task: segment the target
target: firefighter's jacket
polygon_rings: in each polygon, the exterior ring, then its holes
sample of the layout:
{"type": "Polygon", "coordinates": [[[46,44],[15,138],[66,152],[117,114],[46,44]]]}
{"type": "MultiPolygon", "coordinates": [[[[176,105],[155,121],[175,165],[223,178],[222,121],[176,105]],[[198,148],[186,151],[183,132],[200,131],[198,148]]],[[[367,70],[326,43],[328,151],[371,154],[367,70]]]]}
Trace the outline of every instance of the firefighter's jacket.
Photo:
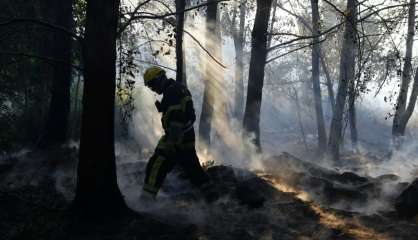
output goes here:
{"type": "Polygon", "coordinates": [[[172,79],[169,79],[167,85],[163,91],[163,97],[160,104],[157,105],[158,111],[162,113],[161,123],[165,133],[158,144],[157,148],[164,149],[171,151],[175,150],[175,148],[184,148],[193,147],[194,149],[195,135],[193,125],[196,119],[192,98],[190,93],[185,86],[176,82],[172,79]]]}

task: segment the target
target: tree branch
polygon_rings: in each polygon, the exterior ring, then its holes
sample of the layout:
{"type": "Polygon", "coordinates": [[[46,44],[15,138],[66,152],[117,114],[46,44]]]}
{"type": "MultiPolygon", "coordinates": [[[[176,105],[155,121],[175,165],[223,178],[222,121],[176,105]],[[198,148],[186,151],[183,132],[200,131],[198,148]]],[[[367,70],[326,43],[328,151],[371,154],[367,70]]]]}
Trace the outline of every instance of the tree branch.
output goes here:
{"type": "Polygon", "coordinates": [[[126,29],[132,22],[134,20],[133,17],[139,10],[142,6],[146,5],[147,3],[151,1],[152,0],[145,0],[145,1],[137,5],[132,13],[129,13],[130,17],[123,25],[122,24],[118,30],[117,34],[118,38],[125,29],[126,31],[126,29]]]}
{"type": "Polygon", "coordinates": [[[51,58],[37,55],[31,54],[22,53],[16,52],[0,52],[0,56],[2,55],[15,56],[22,57],[33,58],[50,63],[56,63],[65,64],[70,66],[75,69],[79,71],[83,71],[83,68],[77,65],[75,65],[69,62],[64,60],[51,58]]]}
{"type": "Polygon", "coordinates": [[[184,33],[185,33],[189,35],[202,49],[203,50],[208,54],[210,58],[216,62],[217,64],[226,69],[227,67],[213,56],[197,39],[191,34],[188,31],[184,30],[183,29],[184,33]]]}
{"type": "MultiPolygon", "coordinates": [[[[217,64],[226,69],[227,67],[213,56],[200,42],[197,38],[196,38],[189,32],[184,29],[183,28],[183,32],[190,36],[198,45],[201,49],[205,51],[211,59],[215,61],[217,64]]],[[[165,19],[162,19],[166,22],[174,26],[175,26],[175,23],[172,22],[165,19]]]]}
{"type": "MultiPolygon", "coordinates": [[[[271,51],[281,46],[298,41],[308,39],[319,37],[325,35],[332,33],[338,28],[342,26],[348,20],[345,20],[331,27],[317,35],[305,36],[301,36],[285,42],[279,44],[271,47],[267,51],[271,51]]],[[[379,13],[380,12],[388,9],[401,7],[410,5],[408,4],[397,4],[399,5],[394,5],[383,7],[372,12],[359,19],[352,24],[355,24],[362,21],[367,19],[372,16],[379,13]]]]}
{"type": "Polygon", "coordinates": [[[52,29],[60,31],[67,34],[71,36],[75,39],[81,41],[83,40],[83,38],[70,30],[67,29],[61,26],[46,22],[39,19],[31,18],[15,18],[2,22],[0,22],[0,27],[2,27],[14,24],[25,23],[29,23],[38,25],[46,27],[52,29]]]}
{"type": "Polygon", "coordinates": [[[134,60],[141,63],[143,63],[153,65],[158,66],[162,68],[170,70],[176,72],[176,69],[171,68],[163,65],[161,65],[157,63],[153,63],[148,61],[140,60],[134,60]]]}
{"type": "Polygon", "coordinates": [[[182,11],[178,12],[172,12],[160,15],[158,15],[150,13],[147,15],[134,15],[132,16],[133,20],[131,21],[138,19],[162,19],[170,16],[174,16],[178,14],[179,14],[196,9],[212,4],[216,4],[220,2],[227,2],[232,0],[218,0],[216,1],[203,3],[186,9],[182,11]]]}
{"type": "Polygon", "coordinates": [[[329,5],[336,11],[341,15],[345,17],[347,16],[347,13],[346,13],[342,11],[335,5],[329,1],[327,0],[322,0],[325,2],[329,5]]]}
{"type": "Polygon", "coordinates": [[[325,42],[325,39],[314,43],[312,43],[308,44],[298,48],[292,50],[288,52],[272,58],[266,61],[266,65],[267,64],[277,59],[292,53],[300,50],[305,48],[313,46],[314,44],[318,44],[323,42],[324,40],[325,42]]]}

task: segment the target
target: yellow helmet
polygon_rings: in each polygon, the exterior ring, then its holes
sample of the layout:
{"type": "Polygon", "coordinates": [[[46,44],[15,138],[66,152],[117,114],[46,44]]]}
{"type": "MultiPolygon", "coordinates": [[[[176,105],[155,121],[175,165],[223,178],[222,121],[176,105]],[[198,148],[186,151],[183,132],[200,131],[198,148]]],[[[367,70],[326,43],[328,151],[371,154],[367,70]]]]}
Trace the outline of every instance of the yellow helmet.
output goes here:
{"type": "Polygon", "coordinates": [[[144,84],[147,85],[154,79],[155,79],[165,74],[165,72],[162,68],[155,66],[151,66],[153,67],[149,67],[145,72],[143,78],[144,76],[144,84]]]}

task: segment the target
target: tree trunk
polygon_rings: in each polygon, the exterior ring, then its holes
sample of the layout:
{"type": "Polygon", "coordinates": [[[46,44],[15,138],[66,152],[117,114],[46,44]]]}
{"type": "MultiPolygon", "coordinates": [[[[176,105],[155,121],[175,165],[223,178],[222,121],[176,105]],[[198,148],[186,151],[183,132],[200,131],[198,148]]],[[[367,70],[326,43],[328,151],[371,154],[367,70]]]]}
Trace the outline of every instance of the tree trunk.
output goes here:
{"type": "Polygon", "coordinates": [[[404,137],[407,124],[410,118],[411,117],[415,107],[418,95],[418,69],[417,67],[414,79],[414,83],[411,95],[409,101],[407,109],[406,109],[404,114],[403,114],[400,122],[398,127],[400,135],[404,137]]]}
{"type": "MultiPolygon", "coordinates": [[[[38,146],[42,148],[65,143],[67,139],[68,126],[70,106],[71,66],[70,66],[72,55],[72,39],[68,34],[57,31],[51,31],[51,35],[47,39],[50,56],[53,59],[64,61],[55,63],[52,70],[52,84],[50,104],[46,124],[42,138],[39,143],[38,146]]],[[[45,17],[46,21],[71,30],[73,25],[73,17],[72,12],[73,0],[65,0],[60,2],[54,1],[50,1],[47,7],[51,9],[45,17]]]]}
{"type": "Polygon", "coordinates": [[[356,32],[357,7],[358,3],[357,0],[347,0],[347,19],[345,26],[344,36],[340,60],[340,75],[335,108],[331,124],[328,145],[328,152],[333,160],[338,163],[339,159],[339,146],[341,141],[344,109],[346,103],[347,91],[351,81],[354,81],[355,59],[355,51],[357,43],[356,32]]]}
{"type": "Polygon", "coordinates": [[[84,52],[84,83],[82,125],[80,144],[76,194],[73,207],[81,213],[94,216],[116,214],[127,208],[117,184],[114,144],[114,123],[116,59],[116,35],[118,16],[119,0],[88,0],[87,9],[84,52]]]}
{"type": "MultiPolygon", "coordinates": [[[[330,76],[328,68],[326,64],[325,57],[322,49],[321,46],[318,47],[319,51],[319,55],[321,62],[321,66],[326,78],[327,83],[328,97],[331,105],[332,111],[334,111],[335,101],[334,93],[333,88],[333,83],[330,76]]],[[[283,7],[281,3],[278,3],[277,6],[284,11],[292,16],[296,17],[302,24],[312,32],[313,32],[313,26],[310,25],[306,19],[290,11],[283,7]]]]}
{"type": "Polygon", "coordinates": [[[327,88],[329,101],[331,106],[332,112],[334,112],[335,106],[335,99],[333,87],[333,82],[330,75],[328,68],[326,64],[325,57],[323,54],[323,52],[320,47],[320,57],[322,69],[325,75],[326,79],[327,88]]]}
{"type": "Polygon", "coordinates": [[[303,142],[305,147],[305,150],[308,150],[308,144],[307,146],[306,136],[304,128],[302,119],[301,108],[297,91],[293,86],[293,90],[295,97],[295,101],[297,113],[298,122],[300,129],[302,137],[303,142]]]}
{"type": "Polygon", "coordinates": [[[355,79],[354,79],[349,83],[349,87],[348,106],[348,112],[350,131],[350,135],[352,147],[354,151],[357,151],[358,143],[358,137],[356,121],[356,113],[355,102],[357,94],[355,84],[355,79]]]}
{"type": "Polygon", "coordinates": [[[238,31],[234,34],[234,43],[236,55],[235,76],[235,96],[234,103],[235,101],[234,116],[238,121],[242,121],[244,108],[244,92],[243,69],[243,52],[245,43],[244,34],[245,29],[246,9],[246,1],[241,1],[239,6],[240,16],[239,27],[238,31]]]}
{"type": "Polygon", "coordinates": [[[252,138],[255,145],[258,150],[261,151],[260,134],[260,115],[262,99],[262,94],[264,79],[264,70],[266,62],[267,50],[267,34],[268,22],[270,18],[270,12],[272,0],[257,0],[257,7],[254,25],[252,33],[252,43],[250,64],[249,71],[248,88],[246,101],[246,105],[244,113],[243,127],[246,135],[252,138]]]}
{"type": "MultiPolygon", "coordinates": [[[[412,63],[411,65],[414,36],[415,26],[415,8],[416,0],[410,0],[410,4],[408,18],[408,29],[406,45],[405,61],[403,69],[402,74],[401,84],[396,106],[395,114],[393,119],[392,134],[393,142],[395,149],[401,148],[401,139],[404,135],[406,126],[410,116],[406,111],[406,107],[409,88],[412,72],[412,63]]],[[[415,100],[412,104],[416,105],[415,104],[415,100]]],[[[412,94],[411,96],[410,102],[412,99],[412,94]]],[[[415,82],[414,85],[415,88],[415,82]]],[[[411,102],[409,104],[411,105],[411,102]]]]}
{"type": "Polygon", "coordinates": [[[79,96],[81,79],[81,75],[79,72],[77,75],[77,80],[75,88],[75,92],[74,96],[72,113],[73,117],[72,118],[72,128],[71,126],[72,132],[70,136],[73,139],[79,139],[80,135],[80,123],[79,104],[79,96]]]}
{"type": "MultiPolygon", "coordinates": [[[[210,139],[212,127],[213,112],[214,102],[214,94],[216,90],[215,86],[216,74],[217,74],[212,67],[214,63],[210,62],[211,60],[207,58],[205,62],[206,66],[205,65],[204,82],[205,83],[203,100],[199,126],[199,136],[202,143],[209,147],[210,145],[210,139]]],[[[214,0],[210,0],[207,2],[215,2],[207,6],[206,26],[207,30],[206,31],[206,49],[211,52],[214,52],[215,48],[215,44],[221,44],[215,41],[216,36],[217,32],[217,23],[218,5],[214,0]]]]}
{"type": "MultiPolygon", "coordinates": [[[[276,19],[277,5],[277,1],[279,0],[273,0],[272,5],[272,14],[271,18],[270,27],[269,33],[272,33],[274,29],[274,24],[276,19]]],[[[267,43],[267,47],[270,48],[271,46],[272,41],[273,37],[273,34],[269,34],[268,36],[267,43]]]]}
{"type": "MultiPolygon", "coordinates": [[[[312,76],[313,92],[315,108],[318,134],[318,152],[323,152],[326,148],[326,135],[324,118],[323,113],[321,92],[320,83],[320,67],[319,63],[320,59],[320,48],[319,37],[313,37],[312,58],[312,76]]],[[[312,33],[314,36],[319,34],[320,21],[318,5],[318,0],[311,0],[312,14],[312,23],[313,29],[312,33]]]]}
{"type": "Polygon", "coordinates": [[[185,4],[185,0],[176,0],[175,2],[176,6],[176,10],[177,14],[176,15],[176,62],[177,68],[176,77],[176,81],[180,82],[187,86],[186,72],[185,67],[185,59],[183,43],[183,39],[184,33],[183,35],[185,16],[185,11],[184,13],[186,2],[185,4]]]}

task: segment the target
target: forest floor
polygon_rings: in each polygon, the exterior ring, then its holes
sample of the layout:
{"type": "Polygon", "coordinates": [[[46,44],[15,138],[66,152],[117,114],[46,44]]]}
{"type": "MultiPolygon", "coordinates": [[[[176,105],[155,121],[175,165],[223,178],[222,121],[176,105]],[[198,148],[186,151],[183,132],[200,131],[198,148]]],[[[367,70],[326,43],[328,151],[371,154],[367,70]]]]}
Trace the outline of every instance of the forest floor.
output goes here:
{"type": "Polygon", "coordinates": [[[92,222],[73,218],[67,210],[74,193],[74,177],[77,155],[76,148],[66,148],[47,152],[25,152],[0,162],[0,239],[154,239],[244,240],[249,239],[269,240],[274,239],[396,239],[418,239],[418,225],[416,219],[407,220],[399,219],[393,208],[393,201],[405,187],[407,183],[401,181],[398,176],[391,174],[375,177],[361,176],[353,172],[326,169],[299,159],[287,153],[264,159],[265,170],[252,171],[228,166],[212,166],[206,171],[217,185],[222,197],[212,204],[205,203],[197,191],[183,177],[181,171],[177,170],[169,175],[156,202],[148,205],[138,200],[146,161],[124,161],[120,155],[118,161],[119,184],[127,202],[133,213],[112,221],[92,222]]]}

